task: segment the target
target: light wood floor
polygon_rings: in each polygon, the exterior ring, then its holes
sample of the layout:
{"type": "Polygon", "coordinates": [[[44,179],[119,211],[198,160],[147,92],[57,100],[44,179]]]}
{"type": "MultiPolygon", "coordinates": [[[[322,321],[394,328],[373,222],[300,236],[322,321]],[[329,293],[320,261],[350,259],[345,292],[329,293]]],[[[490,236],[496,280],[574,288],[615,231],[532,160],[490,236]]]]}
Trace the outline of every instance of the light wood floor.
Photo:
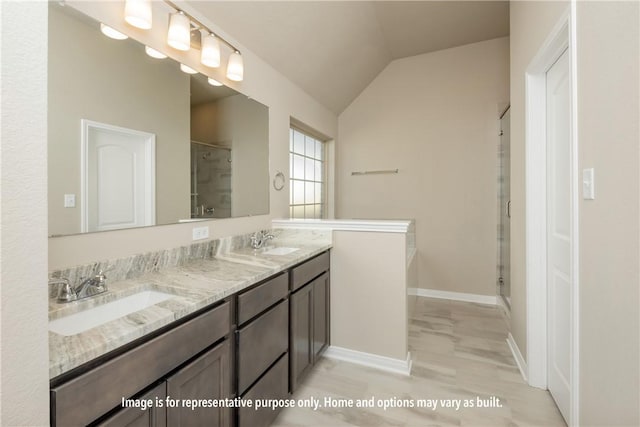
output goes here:
{"type": "Polygon", "coordinates": [[[348,363],[324,358],[316,366],[292,398],[297,399],[317,398],[322,402],[326,396],[344,399],[400,399],[416,402],[420,399],[478,400],[488,401],[493,396],[500,398],[501,408],[438,408],[434,410],[427,408],[397,408],[385,410],[379,407],[367,408],[320,408],[316,410],[296,407],[283,410],[273,426],[565,426],[564,421],[548,392],[528,386],[523,380],[505,341],[508,332],[505,323],[496,307],[477,304],[427,298],[417,298],[415,313],[410,321],[409,347],[414,362],[410,377],[392,374],[348,363]]]}

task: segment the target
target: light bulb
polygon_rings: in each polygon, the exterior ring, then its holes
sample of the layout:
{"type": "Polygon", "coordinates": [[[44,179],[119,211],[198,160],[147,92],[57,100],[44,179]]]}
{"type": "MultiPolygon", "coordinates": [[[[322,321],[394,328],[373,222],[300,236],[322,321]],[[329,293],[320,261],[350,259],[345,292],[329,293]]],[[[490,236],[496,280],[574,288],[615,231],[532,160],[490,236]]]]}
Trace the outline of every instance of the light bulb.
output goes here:
{"type": "Polygon", "coordinates": [[[244,73],[243,60],[241,54],[237,51],[230,55],[228,62],[227,71],[227,78],[234,81],[243,81],[243,71],[244,73]]]}
{"type": "Polygon", "coordinates": [[[146,30],[152,28],[152,8],[150,0],[125,0],[125,21],[135,27],[146,30]]]}
{"type": "Polygon", "coordinates": [[[196,74],[199,72],[183,64],[180,64],[180,70],[188,74],[196,74]]]}
{"type": "Polygon", "coordinates": [[[190,49],[190,21],[188,17],[181,12],[177,12],[170,15],[169,30],[168,28],[167,42],[170,46],[178,50],[187,51],[190,49]]]}
{"type": "Polygon", "coordinates": [[[168,57],[164,54],[148,46],[145,46],[145,51],[147,55],[153,58],[159,59],[163,59],[168,57]]]}
{"type": "Polygon", "coordinates": [[[124,40],[128,38],[126,35],[102,23],[100,25],[100,29],[103,34],[113,39],[120,40],[124,40]]]}
{"type": "Polygon", "coordinates": [[[212,78],[208,78],[208,83],[213,86],[223,86],[223,84],[216,80],[212,78]]]}
{"type": "Polygon", "coordinates": [[[209,67],[215,68],[220,66],[220,44],[217,38],[213,34],[209,34],[203,30],[201,32],[202,37],[201,38],[201,63],[209,67]]]}

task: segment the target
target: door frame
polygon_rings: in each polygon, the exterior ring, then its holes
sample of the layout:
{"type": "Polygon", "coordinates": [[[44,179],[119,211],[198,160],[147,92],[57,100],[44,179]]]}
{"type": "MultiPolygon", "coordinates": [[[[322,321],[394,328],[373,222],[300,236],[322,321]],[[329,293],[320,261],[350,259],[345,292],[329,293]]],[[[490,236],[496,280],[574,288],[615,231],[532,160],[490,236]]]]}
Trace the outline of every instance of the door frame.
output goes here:
{"type": "Polygon", "coordinates": [[[546,125],[546,72],[567,49],[570,61],[570,144],[571,148],[570,163],[570,191],[571,197],[570,218],[572,234],[570,267],[573,280],[571,291],[570,326],[570,395],[569,425],[579,425],[579,245],[578,199],[579,193],[578,164],[576,41],[576,2],[572,0],[569,6],[551,32],[526,70],[525,152],[526,160],[525,184],[526,192],[526,284],[527,378],[529,385],[547,390],[548,367],[547,324],[547,192],[546,188],[547,174],[546,125]]]}
{"type": "Polygon", "coordinates": [[[145,173],[145,182],[149,185],[144,195],[145,211],[145,223],[149,225],[155,225],[156,219],[155,192],[156,194],[156,156],[155,147],[156,141],[155,134],[117,126],[85,119],[81,119],[81,204],[81,233],[89,232],[89,201],[88,197],[89,189],[89,153],[90,133],[92,129],[98,129],[109,132],[136,136],[144,139],[145,145],[145,154],[148,164],[145,173]]]}

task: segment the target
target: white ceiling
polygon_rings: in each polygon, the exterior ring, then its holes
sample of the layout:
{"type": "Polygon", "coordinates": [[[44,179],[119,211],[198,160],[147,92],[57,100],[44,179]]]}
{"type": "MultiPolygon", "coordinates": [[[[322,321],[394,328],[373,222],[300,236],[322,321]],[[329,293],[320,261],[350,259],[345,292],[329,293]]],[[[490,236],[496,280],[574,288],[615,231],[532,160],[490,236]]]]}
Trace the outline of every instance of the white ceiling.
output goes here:
{"type": "Polygon", "coordinates": [[[449,1],[217,1],[213,2],[191,1],[191,5],[288,78],[328,108],[338,114],[344,110],[392,60],[509,35],[509,1],[449,1]]]}

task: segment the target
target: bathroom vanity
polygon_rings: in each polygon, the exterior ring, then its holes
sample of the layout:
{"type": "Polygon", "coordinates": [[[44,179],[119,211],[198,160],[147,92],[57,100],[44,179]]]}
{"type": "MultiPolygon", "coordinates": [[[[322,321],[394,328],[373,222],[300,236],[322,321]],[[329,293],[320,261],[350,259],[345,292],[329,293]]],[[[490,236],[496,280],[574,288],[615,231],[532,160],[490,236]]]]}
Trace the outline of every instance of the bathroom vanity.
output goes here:
{"type": "MultiPolygon", "coordinates": [[[[192,260],[182,265],[114,283],[111,288],[115,294],[129,288],[138,289],[143,282],[155,289],[174,292],[176,296],[139,312],[71,336],[65,336],[50,332],[51,372],[51,425],[57,426],[95,425],[108,426],[268,426],[278,414],[278,410],[231,407],[241,400],[270,399],[287,399],[329,344],[329,244],[316,244],[303,247],[288,255],[269,255],[268,251],[235,250],[207,259],[192,260]],[[161,326],[157,318],[162,311],[171,312],[172,320],[161,326]],[[230,398],[235,404],[213,407],[214,402],[230,398]],[[129,336],[123,341],[115,335],[116,331],[129,336]],[[102,354],[96,356],[91,347],[100,347],[102,354]],[[196,402],[197,408],[186,406],[185,401],[196,402]],[[143,332],[136,338],[135,329],[143,332]],[[165,289],[160,285],[164,277],[165,289]]],[[[69,308],[55,306],[65,314],[69,308]]]]}

